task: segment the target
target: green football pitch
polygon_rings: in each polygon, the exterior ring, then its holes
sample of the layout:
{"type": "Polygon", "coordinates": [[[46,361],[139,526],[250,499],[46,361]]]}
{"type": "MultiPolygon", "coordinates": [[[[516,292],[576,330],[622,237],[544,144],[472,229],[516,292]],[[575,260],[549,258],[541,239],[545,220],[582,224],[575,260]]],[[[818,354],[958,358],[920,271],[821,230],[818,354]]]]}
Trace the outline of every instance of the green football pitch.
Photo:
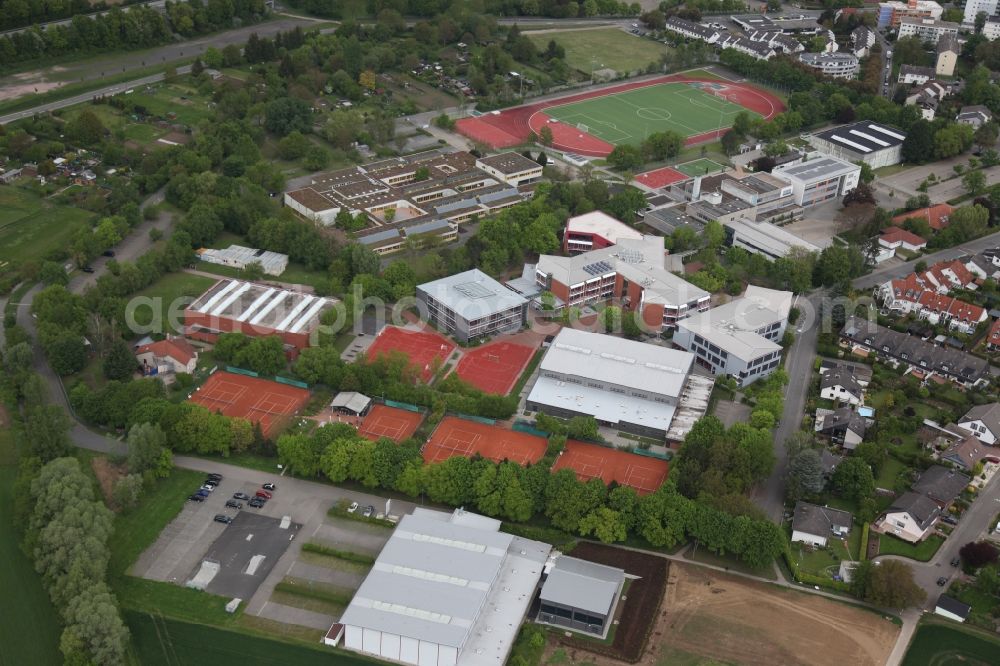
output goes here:
{"type": "Polygon", "coordinates": [[[686,137],[694,136],[730,127],[735,116],[742,111],[760,116],[746,108],[687,83],[666,83],[547,108],[545,114],[560,121],[573,125],[611,144],[638,144],[650,134],[670,130],[686,137]]]}

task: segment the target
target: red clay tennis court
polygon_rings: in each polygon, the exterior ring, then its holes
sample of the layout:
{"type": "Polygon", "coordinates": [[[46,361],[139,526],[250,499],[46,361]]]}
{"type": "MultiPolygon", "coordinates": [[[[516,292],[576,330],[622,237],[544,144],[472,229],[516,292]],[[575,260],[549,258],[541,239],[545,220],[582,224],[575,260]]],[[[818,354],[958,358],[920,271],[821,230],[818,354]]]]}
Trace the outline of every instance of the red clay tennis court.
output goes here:
{"type": "Polygon", "coordinates": [[[430,331],[411,331],[393,326],[386,326],[381,331],[367,351],[368,358],[374,359],[393,351],[399,351],[407,355],[411,361],[411,365],[419,369],[423,382],[428,382],[433,374],[433,359],[440,358],[442,362],[451,355],[455,348],[455,344],[440,334],[430,331]]]}
{"type": "Polygon", "coordinates": [[[533,356],[535,350],[524,345],[505,342],[496,342],[478,348],[466,350],[456,368],[456,374],[464,381],[487,393],[502,395],[508,395],[533,356]]]}
{"type": "Polygon", "coordinates": [[[651,188],[660,188],[671,184],[689,179],[691,177],[671,167],[664,167],[653,170],[635,176],[635,180],[651,188]]]}
{"type": "Polygon", "coordinates": [[[384,437],[392,440],[398,443],[412,436],[424,419],[423,414],[376,403],[365,417],[358,432],[361,436],[374,441],[384,437]]]}
{"type": "Polygon", "coordinates": [[[259,422],[265,437],[271,437],[295,414],[303,408],[311,396],[308,390],[254,377],[220,371],[215,373],[188,399],[214,412],[219,412],[226,416],[246,419],[251,422],[259,422]]]}
{"type": "Polygon", "coordinates": [[[573,470],[581,481],[586,481],[593,478],[600,478],[606,485],[615,480],[618,484],[634,488],[640,494],[648,494],[658,489],[667,478],[669,465],[667,461],[643,456],[602,446],[572,440],[567,442],[564,450],[553,466],[553,472],[564,468],[573,470]]]}
{"type": "Polygon", "coordinates": [[[544,456],[547,446],[547,440],[542,437],[448,415],[440,423],[423,449],[423,459],[429,463],[443,461],[456,456],[471,457],[478,454],[485,458],[498,462],[506,459],[524,466],[538,462],[544,456]]]}

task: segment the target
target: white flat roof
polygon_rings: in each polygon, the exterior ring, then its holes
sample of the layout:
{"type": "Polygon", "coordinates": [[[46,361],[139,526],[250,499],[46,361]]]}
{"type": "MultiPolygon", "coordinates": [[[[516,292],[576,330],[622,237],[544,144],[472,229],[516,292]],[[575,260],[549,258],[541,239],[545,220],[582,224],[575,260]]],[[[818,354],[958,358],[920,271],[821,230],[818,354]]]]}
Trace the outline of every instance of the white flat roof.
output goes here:
{"type": "Polygon", "coordinates": [[[317,324],[322,313],[335,305],[337,300],[250,282],[223,278],[190,305],[189,310],[214,317],[245,323],[249,326],[261,326],[280,332],[298,333],[308,331],[317,324]]]}
{"type": "Polygon", "coordinates": [[[472,269],[467,271],[419,285],[417,289],[426,293],[437,301],[469,321],[526,304],[527,300],[478,269],[472,269]]]}
{"type": "Polygon", "coordinates": [[[642,235],[639,231],[600,211],[595,211],[570,218],[566,223],[566,232],[592,233],[600,236],[617,245],[619,240],[624,238],[638,240],[642,239],[642,235]]]}
{"type": "Polygon", "coordinates": [[[680,395],[695,356],[688,352],[621,338],[564,327],[556,336],[541,363],[541,370],[560,374],[592,379],[613,384],[675,397],[680,395]]]}
{"type": "Polygon", "coordinates": [[[729,353],[745,361],[749,361],[774,351],[779,351],[781,346],[755,332],[759,329],[772,323],[785,320],[786,316],[772,310],[755,299],[740,298],[720,306],[679,321],[678,326],[697,334],[729,353]]]}
{"type": "MultiPolygon", "coordinates": [[[[676,406],[644,399],[574,383],[564,382],[551,377],[539,376],[528,397],[529,402],[591,415],[600,421],[614,424],[627,423],[649,427],[666,432],[670,428],[676,408],[676,406]]],[[[650,390],[659,390],[655,385],[651,385],[650,390]]]]}

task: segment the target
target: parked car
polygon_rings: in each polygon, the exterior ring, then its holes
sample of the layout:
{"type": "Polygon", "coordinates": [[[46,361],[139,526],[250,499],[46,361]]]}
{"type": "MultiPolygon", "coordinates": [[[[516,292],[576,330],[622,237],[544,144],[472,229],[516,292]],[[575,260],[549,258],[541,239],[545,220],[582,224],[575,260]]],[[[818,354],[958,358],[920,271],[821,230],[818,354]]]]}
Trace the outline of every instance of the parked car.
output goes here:
{"type": "Polygon", "coordinates": [[[228,508],[233,508],[238,510],[243,508],[243,504],[241,502],[231,499],[226,502],[225,506],[228,508]]]}
{"type": "Polygon", "coordinates": [[[197,495],[203,498],[207,497],[210,493],[210,491],[206,490],[203,487],[196,492],[196,496],[197,495]]]}
{"type": "Polygon", "coordinates": [[[240,492],[238,492],[233,494],[233,499],[246,501],[251,499],[249,496],[244,493],[240,492]]]}
{"type": "Polygon", "coordinates": [[[189,496],[188,500],[190,501],[199,502],[204,502],[205,500],[205,496],[203,495],[198,494],[194,494],[190,496],[189,496]]]}
{"type": "Polygon", "coordinates": [[[214,491],[215,487],[215,485],[205,484],[200,488],[209,492],[210,492],[214,491]]]}
{"type": "Polygon", "coordinates": [[[204,481],[204,485],[213,487],[213,488],[217,486],[218,485],[218,481],[210,478],[204,481]]]}
{"type": "Polygon", "coordinates": [[[256,497],[248,501],[248,506],[255,508],[260,508],[264,506],[265,502],[266,501],[260,498],[256,497]]]}
{"type": "Polygon", "coordinates": [[[216,473],[209,473],[205,476],[210,479],[217,481],[217,482],[222,480],[223,478],[224,477],[220,474],[216,473]]]}
{"type": "Polygon", "coordinates": [[[944,515],[946,516],[941,516],[941,520],[946,523],[953,525],[957,525],[958,524],[958,520],[951,516],[950,516],[944,515]]]}
{"type": "Polygon", "coordinates": [[[960,566],[962,560],[958,557],[956,557],[951,560],[951,565],[952,567],[956,567],[960,566]]]}
{"type": "Polygon", "coordinates": [[[273,483],[266,483],[261,487],[265,490],[270,491],[275,491],[277,486],[273,483]]]}
{"type": "Polygon", "coordinates": [[[936,583],[938,586],[942,586],[942,587],[946,585],[948,581],[947,577],[942,576],[937,579],[936,583]]]}
{"type": "Polygon", "coordinates": [[[347,508],[348,513],[354,513],[358,510],[359,506],[360,505],[356,502],[352,502],[348,509],[347,508]]]}
{"type": "Polygon", "coordinates": [[[88,266],[82,266],[81,270],[86,273],[94,273],[95,271],[94,267],[88,266]]]}
{"type": "Polygon", "coordinates": [[[223,514],[215,514],[213,521],[228,524],[232,522],[232,518],[223,514]]]}
{"type": "Polygon", "coordinates": [[[114,250],[107,250],[103,252],[102,251],[102,255],[106,257],[115,257],[115,253],[116,254],[114,250]]]}
{"type": "Polygon", "coordinates": [[[266,500],[272,498],[272,494],[264,490],[258,490],[255,494],[256,497],[258,497],[262,498],[266,500]]]}
{"type": "Polygon", "coordinates": [[[375,511],[374,506],[370,505],[365,508],[363,515],[365,518],[369,518],[373,516],[375,511]]]}

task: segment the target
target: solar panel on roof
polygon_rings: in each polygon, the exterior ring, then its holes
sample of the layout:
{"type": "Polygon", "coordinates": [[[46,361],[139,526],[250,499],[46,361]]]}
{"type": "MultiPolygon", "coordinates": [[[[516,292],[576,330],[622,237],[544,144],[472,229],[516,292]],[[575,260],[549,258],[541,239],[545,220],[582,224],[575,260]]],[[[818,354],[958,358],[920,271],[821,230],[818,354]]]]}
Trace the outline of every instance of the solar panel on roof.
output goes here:
{"type": "Polygon", "coordinates": [[[612,271],[613,267],[606,261],[601,261],[583,266],[583,270],[590,275],[601,275],[612,271]]]}
{"type": "Polygon", "coordinates": [[[478,298],[484,298],[492,296],[494,293],[491,289],[479,283],[473,282],[465,282],[467,283],[458,284],[454,286],[455,289],[466,297],[475,299],[478,298]]]}

